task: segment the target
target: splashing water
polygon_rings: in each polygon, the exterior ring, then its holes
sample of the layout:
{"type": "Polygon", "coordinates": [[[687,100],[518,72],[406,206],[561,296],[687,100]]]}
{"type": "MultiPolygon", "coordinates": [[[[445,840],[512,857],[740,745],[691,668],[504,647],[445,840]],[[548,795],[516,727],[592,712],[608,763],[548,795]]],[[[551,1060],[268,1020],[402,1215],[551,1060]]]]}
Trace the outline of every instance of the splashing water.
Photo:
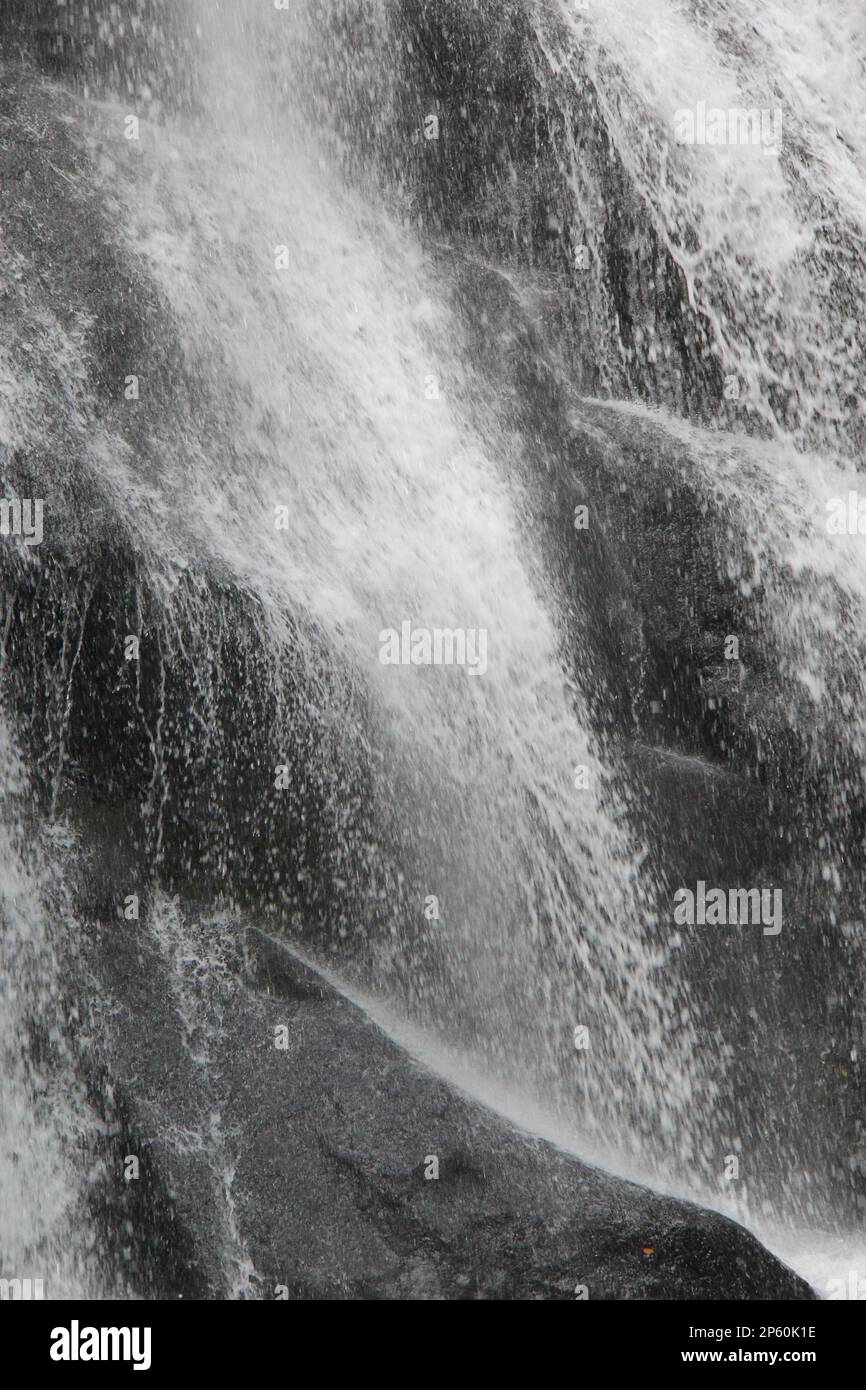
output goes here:
{"type": "Polygon", "coordinates": [[[81,1087],[75,1084],[69,1033],[68,1001],[64,997],[61,962],[68,950],[57,932],[57,909],[64,932],[73,934],[77,927],[51,883],[50,858],[40,865],[39,852],[22,840],[25,780],[17,752],[4,719],[0,725],[0,836],[3,868],[0,880],[0,1036],[3,1050],[0,1072],[0,1210],[4,1214],[0,1255],[5,1279],[23,1281],[49,1298],[88,1298],[104,1296],[96,1265],[79,1233],[84,1225],[88,1185],[97,1177],[85,1158],[100,1126],[81,1087]]]}
{"type": "MultiPolygon", "coordinates": [[[[590,86],[605,129],[662,243],[685,277],[690,307],[713,331],[714,350],[726,374],[737,376],[746,418],[753,428],[838,456],[859,458],[864,443],[862,303],[866,214],[866,156],[860,117],[865,23],[859,5],[763,4],[747,16],[735,4],[676,4],[670,0],[591,6],[586,13],[564,2],[558,7],[539,6],[537,24],[545,63],[556,78],[552,95],[567,110],[585,83],[590,86]],[[676,112],[695,111],[701,101],[708,108],[781,112],[782,138],[769,150],[751,143],[677,144],[676,112]]],[[[596,214],[599,189],[586,186],[577,129],[563,154],[585,232],[600,242],[605,232],[596,214]]],[[[649,323],[638,351],[662,355],[657,329],[649,323]]]]}
{"type": "MultiPolygon", "coordinates": [[[[309,118],[335,107],[344,53],[324,51],[319,3],[267,17],[257,6],[184,6],[196,69],[197,109],[153,116],[140,143],[118,141],[127,108],[114,98],[78,102],[76,138],[86,150],[115,245],[154,295],[178,373],[137,449],[118,419],[95,422],[82,324],[40,321],[41,342],[70,386],[62,421],[39,374],[25,375],[0,342],[0,422],[8,449],[49,453],[63,440],[100,520],[135,553],[140,587],[155,597],[165,655],[200,663],[193,714],[207,727],[218,702],[202,651],[231,624],[209,583],[249,601],[275,749],[297,750],[295,687],[316,736],[303,747],[306,769],[339,828],[325,925],[294,891],[279,926],[405,1043],[527,1127],[663,1189],[695,1192],[753,1222],[772,1246],[820,1282],[862,1258],[858,1235],[813,1236],[814,1209],[794,1196],[734,1205],[708,1177],[718,1149],[712,1109],[733,1084],[702,1042],[700,1018],[665,924],[664,884],[624,785],[614,742],[600,736],[591,692],[563,659],[560,594],[527,517],[546,476],[525,479],[526,442],[475,362],[444,266],[369,177],[346,182],[334,163],[334,130],[315,131],[309,118]],[[381,633],[402,625],[487,632],[488,671],[381,664],[381,633]],[[574,1042],[578,1027],[592,1039],[591,1065],[574,1042]],[[364,813],[349,815],[361,784],[364,813]]],[[[577,372],[575,402],[611,427],[688,451],[694,494],[718,506],[749,558],[766,637],[778,669],[839,763],[861,762],[865,571],[859,537],[834,545],[822,525],[826,496],[857,486],[853,465],[863,448],[865,143],[857,108],[864,23],[853,7],[766,3],[748,24],[735,6],[623,0],[586,9],[534,0],[521,7],[535,41],[527,61],[541,94],[559,189],[555,223],[568,212],[571,242],[590,247],[585,333],[593,363],[577,372]],[[680,353],[664,314],[621,321],[606,271],[605,193],[575,114],[589,110],[630,193],[636,240],[651,235],[682,276],[689,316],[680,353]],[[781,149],[676,146],[674,112],[701,103],[783,109],[781,149]],[[703,357],[739,383],[741,415],[706,421],[703,357]]],[[[66,1155],[17,1046],[13,1046],[1,1182],[15,1181],[12,1250],[22,1269],[59,1249],[78,1195],[66,1155]]],[[[11,838],[5,860],[3,953],[35,953],[23,976],[32,985],[57,978],[23,849],[11,838]]],[[[217,921],[212,955],[189,935],[169,899],[160,899],[158,936],[192,1034],[201,1032],[199,965],[221,959],[217,921]]],[[[148,811],[157,868],[173,839],[166,697],[148,734],[153,769],[148,811]]],[[[233,1220],[231,1159],[223,1134],[202,1122],[202,1143],[225,1188],[227,1278],[235,1297],[249,1294],[254,1274],[233,1220]]],[[[395,6],[346,6],[380,66],[395,6]]],[[[22,1037],[22,997],[7,985],[1,998],[5,1036],[22,1037]]],[[[58,702],[53,810],[62,802],[66,707],[58,702]]],[[[822,843],[813,852],[827,882],[846,873],[842,852],[822,843]]],[[[374,101],[396,102],[397,74],[367,74],[374,101]]],[[[89,1276],[54,1265],[54,1277],[79,1292],[89,1276]]],[[[23,1008],[50,1015],[53,985],[23,1008]]],[[[127,364],[147,382],[148,359],[127,364]]]]}
{"type": "MultiPolygon", "coordinates": [[[[202,555],[259,598],[274,642],[286,641],[285,615],[301,612],[367,693],[380,752],[371,789],[376,823],[399,816],[410,859],[376,865],[371,897],[385,874],[398,892],[389,912],[417,915],[421,888],[447,902],[447,921],[416,946],[434,957],[417,977],[406,965],[411,939],[377,941],[371,972],[382,990],[393,980],[429,1022],[458,1030],[466,1044],[506,1070],[531,1070],[557,1103],[571,1107],[582,1084],[571,1060],[575,1025],[597,1025],[616,1075],[597,1073],[584,1100],[587,1131],[605,1132],[629,1105],[648,1145],[650,1125],[689,1137],[681,1122],[696,1093],[688,1065],[693,1046],[661,981],[664,952],[651,944],[652,902],[635,866],[639,856],[591,742],[587,719],[559,664],[553,627],[522,550],[511,496],[487,449],[449,403],[464,367],[448,342],[456,330],[438,298],[431,269],[392,224],[330,188],[309,155],[243,136],[232,105],[229,136],[211,124],[205,160],[199,138],[170,130],[156,134],[152,167],[116,184],[122,227],[176,312],[186,360],[199,385],[234,424],[204,444],[196,433],[165,441],[162,489],[187,500],[177,524],[158,542],[202,555]],[[379,631],[406,620],[424,628],[481,628],[491,634],[490,670],[476,681],[459,668],[394,670],[379,663],[379,631]],[[574,797],[573,766],[588,768],[591,796],[574,797]],[[442,387],[438,400],[422,394],[432,364],[442,387]],[[274,247],[288,247],[289,273],[272,268],[274,247]],[[288,509],[287,531],[269,522],[280,505],[288,509]]],[[[154,545],[149,514],[140,520],[143,544],[154,545]]],[[[349,953],[367,928],[354,921],[349,953]]],[[[121,505],[134,520],[134,495],[121,505]]]]}

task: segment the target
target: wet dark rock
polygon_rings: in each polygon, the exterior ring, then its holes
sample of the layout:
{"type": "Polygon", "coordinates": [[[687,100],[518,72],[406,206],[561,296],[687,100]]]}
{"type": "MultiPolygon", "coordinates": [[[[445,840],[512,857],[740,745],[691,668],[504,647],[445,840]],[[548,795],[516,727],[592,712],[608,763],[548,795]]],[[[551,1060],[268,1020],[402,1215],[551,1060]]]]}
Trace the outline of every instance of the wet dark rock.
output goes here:
{"type": "Polygon", "coordinates": [[[111,0],[71,0],[67,5],[51,0],[5,0],[0,13],[0,53],[12,53],[27,60],[48,75],[90,89],[127,98],[133,112],[154,111],[161,105],[176,109],[191,103],[193,90],[189,57],[195,38],[186,7],[163,0],[125,0],[122,6],[111,0]]]}
{"type": "Polygon", "coordinates": [[[388,0],[381,15],[352,0],[321,4],[319,22],[333,37],[327,60],[348,54],[337,100],[316,114],[320,124],[337,126],[340,150],[351,167],[374,171],[398,195],[420,234],[534,283],[547,339],[555,340],[576,388],[586,394],[629,396],[667,405],[695,419],[742,424],[743,413],[724,399],[724,377],[707,318],[693,310],[683,272],[660,237],[641,192],[610,139],[594,79],[575,62],[580,81],[552,72],[545,58],[533,8],[522,0],[428,0],[388,0]],[[378,42],[394,54],[394,67],[367,60],[378,42]],[[576,271],[575,256],[581,246],[590,250],[590,272],[576,271]],[[436,140],[419,134],[430,115],[439,121],[436,140]],[[571,168],[566,155],[574,142],[580,155],[571,168]],[[587,226],[585,209],[601,209],[587,226]]]}
{"type": "MultiPolygon", "coordinates": [[[[517,1131],[414,1063],[351,1004],[258,932],[224,937],[225,955],[203,961],[180,1000],[168,944],[153,937],[151,892],[256,906],[284,929],[300,909],[319,946],[356,912],[365,882],[337,861],[349,821],[367,843],[364,746],[351,737],[322,751],[323,725],[307,712],[303,669],[292,648],[274,658],[264,649],[255,604],[211,571],[183,576],[173,609],[149,588],[145,563],[118,515],[87,479],[84,445],[68,398],[54,389],[50,347],[37,338],[29,366],[42,384],[55,451],[46,460],[4,450],[3,470],[26,496],[37,473],[64,508],[65,524],[31,565],[4,550],[6,693],[20,724],[42,810],[67,811],[86,848],[79,907],[89,926],[87,965],[112,1007],[95,1025],[100,1057],[89,1076],[96,1095],[111,1090],[109,1184],[97,1194],[102,1244],[119,1260],[125,1221],[135,1233],[127,1277],[139,1292],[191,1297],[248,1287],[271,1298],[279,1284],[293,1297],[571,1298],[582,1283],[592,1298],[807,1298],[809,1290],[741,1228],[719,1216],[621,1182],[517,1131]],[[298,798],[261,811],[260,784],[287,755],[304,776],[298,798]],[[141,669],[135,681],[121,659],[124,635],[142,634],[141,669]],[[122,1183],[124,1155],[142,1157],[141,1187],[122,1183]],[[140,890],[142,925],[123,920],[119,904],[140,890]],[[151,734],[159,714],[164,740],[158,783],[151,734]],[[274,1027],[289,1027],[289,1051],[274,1048],[274,1027]],[[439,1157],[439,1180],[424,1179],[426,1156],[439,1157]],[[272,902],[261,902],[261,882],[281,885],[272,902]],[[343,808],[336,811],[328,776],[343,787],[343,808]],[[283,690],[279,725],[271,691],[283,690]],[[258,835],[248,834],[254,800],[258,835]]],[[[477,25],[465,65],[453,60],[454,35],[424,7],[423,43],[412,51],[447,113],[444,196],[426,198],[427,228],[500,254],[504,269],[447,251],[448,272],[472,359],[505,400],[540,545],[563,602],[562,651],[592,711],[600,741],[620,752],[636,830],[652,846],[663,893],[711,869],[719,883],[784,882],[791,927],[827,920],[827,889],[797,877],[832,797],[832,776],[810,756],[814,729],[791,722],[782,669],[764,623],[760,588],[747,600],[737,582],[742,549],[733,523],[690,481],[689,454],[663,431],[623,420],[579,393],[611,385],[654,396],[648,366],[602,381],[580,356],[579,305],[552,335],[547,287],[561,287],[563,247],[539,238],[546,190],[529,210],[523,257],[492,243],[502,219],[464,210],[467,153],[481,126],[468,87],[486,73],[498,103],[523,108],[531,76],[488,72],[477,25]],[[719,650],[731,630],[749,647],[746,678],[732,680],[719,650]],[[589,502],[594,525],[579,536],[571,523],[576,503],[589,502]]],[[[24,268],[4,299],[10,343],[23,352],[38,314],[68,329],[80,321],[85,378],[74,387],[83,416],[128,445],[144,478],[159,475],[159,431],[141,413],[118,408],[128,362],[148,359],[160,413],[206,423],[206,409],[174,337],[172,309],[117,247],[91,164],[60,113],[77,117],[74,99],[4,65],[0,117],[5,238],[24,268]]],[[[813,1016],[809,992],[827,994],[857,959],[848,937],[825,929],[800,934],[784,961],[757,935],[747,984],[756,1028],[734,1039],[743,1073],[764,1056],[766,1092],[789,1097],[783,1122],[797,1135],[803,1103],[827,1105],[827,1125],[814,1125],[816,1170],[838,1149],[840,1131],[856,1146],[855,1085],[835,1086],[855,1019],[813,1016]]],[[[706,937],[692,942],[687,969],[712,1040],[734,1002],[743,1015],[743,961],[706,937]]],[[[635,213],[620,224],[634,255],[611,234],[610,277],[627,332],[635,288],[658,253],[635,213]]],[[[686,405],[711,397],[716,374],[705,344],[676,337],[677,272],[666,265],[663,320],[683,362],[686,405]]],[[[767,1182],[788,1141],[769,1131],[762,1089],[752,1087],[745,1109],[725,1117],[732,1133],[749,1126],[767,1150],[767,1182]]],[[[493,207],[511,163],[526,163],[538,111],[508,125],[509,148],[490,166],[493,207]]],[[[304,632],[319,677],[333,663],[319,633],[304,632]]],[[[853,852],[863,827],[858,803],[838,830],[853,852]]],[[[363,729],[366,710],[354,694],[346,723],[363,729]]],[[[832,1175],[848,1201],[851,1172],[832,1175]]]]}
{"type": "MultiPolygon", "coordinates": [[[[836,983],[859,978],[852,941],[839,924],[860,919],[865,798],[860,752],[841,711],[866,656],[847,629],[845,608],[833,586],[807,570],[796,578],[771,555],[756,572],[755,545],[743,511],[706,480],[699,451],[708,441],[685,442],[662,413],[644,414],[581,396],[522,281],[467,255],[450,253],[440,261],[466,334],[466,352],[486,378],[491,397],[503,402],[518,445],[511,460],[527,504],[527,530],[559,592],[563,661],[582,690],[640,837],[649,847],[658,878],[659,940],[666,947],[674,936],[673,891],[703,879],[727,888],[749,884],[783,889],[785,921],[780,945],[774,947],[754,926],[738,927],[745,941],[724,931],[691,930],[683,937],[680,961],[705,1034],[743,1077],[725,1124],[731,1137],[747,1129],[761,1168],[820,1204],[829,1194],[858,1220],[866,1202],[860,1166],[838,1160],[839,1142],[853,1156],[862,1146],[862,1006],[836,983]],[[796,674],[807,653],[827,647],[826,625],[800,631],[793,620],[781,635],[772,613],[818,592],[834,621],[833,650],[823,658],[834,694],[816,703],[805,695],[796,674]],[[822,836],[837,846],[845,878],[838,884],[809,869],[822,836]],[[771,1127],[763,1114],[768,1093],[787,1097],[771,1127]],[[588,506],[588,529],[575,531],[576,506],[588,506]],[[727,637],[738,639],[739,659],[725,659],[727,637]],[[826,1107],[824,1124],[813,1125],[816,1104],[826,1107]]],[[[484,401],[465,402],[483,419],[484,401]]],[[[755,485],[743,465],[741,489],[755,485]]]]}
{"type": "MultiPolygon", "coordinates": [[[[584,1285],[589,1299],[809,1299],[810,1289],[741,1227],[719,1215],[618,1180],[515,1128],[409,1058],[360,1010],[278,943],[252,929],[237,941],[227,928],[221,951],[202,963],[181,1001],[175,975],[144,923],[99,924],[88,949],[110,1009],[108,1067],[128,1121],[123,1143],[140,1158],[142,1178],[163,1188],[166,1221],[192,1250],[186,1288],[204,1280],[210,1297],[240,1289],[251,1297],[305,1299],[574,1299],[584,1285]],[[279,1027],[287,1028],[286,1050],[274,1046],[279,1027]],[[438,1161],[438,1178],[426,1178],[432,1157],[438,1161]]],[[[135,1200],[135,1183],[124,1184],[115,1159],[116,1202],[135,1200]]],[[[147,1269],[162,1258],[159,1249],[137,1255],[147,1269]]]]}

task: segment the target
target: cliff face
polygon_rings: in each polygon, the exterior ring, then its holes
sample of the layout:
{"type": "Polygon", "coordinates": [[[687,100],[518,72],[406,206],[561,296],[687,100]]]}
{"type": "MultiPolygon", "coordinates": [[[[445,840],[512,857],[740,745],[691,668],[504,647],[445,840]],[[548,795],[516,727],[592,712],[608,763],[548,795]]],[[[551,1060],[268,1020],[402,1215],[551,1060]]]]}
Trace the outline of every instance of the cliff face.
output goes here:
{"type": "MultiPolygon", "coordinates": [[[[768,1168],[799,1170],[805,1151],[844,1208],[861,1221],[864,1198],[863,1130],[862,841],[866,802],[858,716],[865,649],[860,586],[826,550],[825,502],[843,487],[830,459],[862,459],[864,347],[853,342],[851,309],[864,284],[859,230],[838,189],[803,154],[810,141],[793,92],[785,91],[786,136],[758,179],[771,241],[786,226],[798,248],[785,260],[781,293],[766,265],[748,160],[716,166],[716,184],[707,186],[699,155],[689,161],[594,36],[595,25],[559,23],[552,7],[528,3],[416,4],[328,7],[343,100],[317,113],[340,133],[339,153],[360,180],[373,174],[397,202],[433,257],[466,332],[468,351],[520,440],[512,465],[560,597],[565,663],[591,704],[600,738],[613,740],[625,795],[661,880],[662,922],[677,886],[697,882],[782,888],[791,931],[788,950],[695,935],[680,960],[709,1036],[730,1041],[738,1096],[729,1127],[759,1133],[768,1168]],[[391,47],[393,66],[346,62],[346,26],[391,47]],[[770,1135],[758,1098],[771,1092],[787,1097],[770,1135]],[[806,1112],[817,1093],[828,1108],[825,1123],[813,1129],[806,1112]],[[575,509],[583,503],[594,521],[576,534],[575,509]],[[742,659],[724,655],[733,635],[742,659]]],[[[748,45],[727,37],[728,58],[748,71],[748,45]]]]}
{"type": "MultiPolygon", "coordinates": [[[[136,1230],[124,1276],[133,1292],[190,1296],[289,1291],[289,1297],[572,1297],[579,1284],[594,1298],[801,1298],[809,1291],[738,1226],[691,1205],[664,1200],[527,1138],[412,1062],[357,1010],[268,935],[293,934],[372,977],[400,928],[407,995],[437,954],[405,906],[421,900],[399,808],[376,804],[380,717],[339,642],[300,602],[269,612],[253,566],[239,575],[184,531],[194,467],[219,462],[229,475],[268,451],[287,458],[292,442],[246,380],[225,396],[200,374],[175,304],[132,244],[119,185],[158,183],[122,136],[123,101],[95,114],[67,85],[118,91],[142,114],[192,102],[184,67],[166,70],[155,7],[141,5],[121,34],[113,7],[79,6],[65,18],[24,5],[4,9],[4,53],[25,47],[63,86],[6,56],[0,98],[0,179],[4,188],[0,408],[3,487],[43,499],[52,523],[40,548],[2,547],[5,695],[31,774],[32,820],[66,816],[77,846],[65,864],[84,938],[66,978],[70,1044],[95,1106],[112,1128],[95,1201],[104,1249],[120,1263],[127,1219],[136,1230]],[[276,766],[292,768],[293,796],[271,795],[276,766]],[[256,416],[255,448],[242,455],[238,422],[256,416]],[[141,1160],[141,1186],[123,1181],[127,1156],[141,1160]],[[145,396],[129,394],[144,363],[145,396]]],[[[392,10],[401,74],[382,77],[388,104],[348,130],[358,106],[330,113],[357,175],[366,132],[393,120],[379,168],[424,237],[475,375],[454,385],[461,415],[484,435],[490,398],[503,402],[510,467],[560,609],[558,644],[654,869],[664,944],[673,889],[696,880],[784,887],[791,946],[781,955],[769,939],[689,938],[670,994],[687,985],[716,1066],[732,1077],[712,1115],[694,1117],[698,1168],[746,1132],[767,1191],[819,1188],[818,1205],[855,1215],[862,1207],[861,1032],[859,903],[863,797],[856,728],[836,713],[858,694],[863,653],[845,594],[825,576],[815,613],[810,565],[791,573],[778,540],[757,528],[749,488],[775,506],[774,457],[669,422],[586,397],[607,392],[668,403],[694,419],[729,419],[709,334],[606,137],[591,87],[580,96],[587,194],[604,183],[610,202],[603,227],[578,227],[569,201],[576,192],[535,158],[539,140],[564,138],[563,114],[546,109],[521,6],[392,10]],[[831,697],[821,706],[797,682],[814,642],[831,697]],[[590,281],[575,286],[572,253],[582,238],[594,248],[590,281]],[[443,116],[439,142],[411,139],[430,110],[443,116]],[[822,835],[844,885],[818,869],[814,845],[822,835]],[[723,655],[727,635],[738,633],[745,659],[734,668],[723,655]],[[575,531],[575,506],[589,502],[593,526],[575,531]]],[[[241,238],[202,238],[175,225],[171,256],[238,265],[251,251],[241,238]]],[[[231,304],[208,345],[230,377],[231,304]]],[[[312,486],[332,444],[326,437],[308,470],[312,486]]]]}
{"type": "Polygon", "coordinates": [[[458,247],[511,275],[537,311],[541,331],[557,352],[575,390],[583,394],[632,395],[723,426],[743,423],[743,408],[726,399],[724,362],[709,319],[694,304],[686,278],[651,214],[641,184],[613,141],[601,77],[585,63],[579,36],[554,23],[555,7],[537,7],[529,0],[487,0],[467,6],[460,0],[389,0],[382,5],[365,0],[311,1],[312,27],[294,38],[303,54],[296,81],[307,94],[311,122],[335,133],[340,154],[351,168],[378,177],[425,239],[458,247]]]}
{"type": "Polygon", "coordinates": [[[844,189],[861,174],[855,153],[820,102],[784,79],[749,24],[722,13],[709,19],[689,57],[708,69],[665,68],[664,15],[657,35],[648,32],[649,19],[637,25],[633,43],[626,27],[540,0],[335,0],[310,0],[315,32],[328,34],[328,45],[298,43],[312,87],[325,97],[310,104],[318,125],[338,131],[338,147],[351,165],[376,169],[420,230],[461,245],[510,273],[534,305],[547,342],[556,344],[571,381],[582,394],[637,398],[708,426],[793,442],[795,448],[837,454],[858,464],[866,437],[862,408],[864,343],[858,307],[865,291],[860,229],[844,189]],[[706,95],[726,84],[733,73],[740,86],[739,106],[786,113],[779,142],[770,152],[683,148],[673,139],[677,89],[706,95]],[[643,46],[659,59],[659,74],[640,67],[643,46]],[[706,57],[704,38],[723,56],[721,69],[706,57]]]}

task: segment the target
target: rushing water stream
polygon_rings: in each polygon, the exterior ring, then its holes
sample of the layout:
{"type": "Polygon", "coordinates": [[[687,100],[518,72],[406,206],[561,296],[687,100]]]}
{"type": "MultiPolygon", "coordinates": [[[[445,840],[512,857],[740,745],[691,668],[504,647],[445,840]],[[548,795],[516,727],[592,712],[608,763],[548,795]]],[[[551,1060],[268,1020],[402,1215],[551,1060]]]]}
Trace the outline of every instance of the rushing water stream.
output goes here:
{"type": "MultiPolygon", "coordinates": [[[[7,1252],[53,1262],[56,1283],[73,1292],[104,1287],[89,1241],[69,1239],[98,1174],[98,1108],[73,1078],[101,1023],[98,982],[84,1022],[63,993],[85,923],[66,883],[117,844],[119,882],[149,882],[154,933],[173,964],[180,1002],[201,942],[196,914],[226,909],[283,937],[341,981],[400,1041],[519,1122],[612,1169],[734,1213],[825,1292],[830,1278],[866,1277],[863,856],[866,539],[827,532],[827,499],[855,492],[866,431],[866,136],[862,119],[866,20],[855,0],[760,0],[748,21],[733,0],[477,0],[311,0],[286,6],[177,0],[173,6],[81,7],[66,26],[25,3],[6,22],[7,57],[26,39],[54,71],[39,106],[13,113],[49,179],[48,123],[70,154],[38,216],[11,214],[0,229],[5,321],[0,330],[0,439],[7,494],[45,499],[45,545],[4,542],[3,1035],[6,1048],[0,1172],[7,1252]],[[677,924],[673,894],[698,882],[782,893],[782,928],[677,924]],[[777,144],[676,144],[677,111],[781,110],[777,144]],[[484,632],[484,664],[384,664],[383,632],[484,632]],[[112,659],[131,634],[142,644],[135,661],[112,659]]],[[[226,1258],[247,1277],[227,1204],[226,1258]]],[[[207,1154],[227,1172],[225,1137],[213,1129],[207,1154]]]]}

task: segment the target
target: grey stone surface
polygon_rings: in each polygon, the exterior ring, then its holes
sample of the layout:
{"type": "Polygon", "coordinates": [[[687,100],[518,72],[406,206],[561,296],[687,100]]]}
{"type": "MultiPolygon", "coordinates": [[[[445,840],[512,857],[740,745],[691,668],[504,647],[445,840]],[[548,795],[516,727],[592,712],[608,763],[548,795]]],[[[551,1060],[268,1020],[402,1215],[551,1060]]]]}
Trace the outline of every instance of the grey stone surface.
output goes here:
{"type": "MultiPolygon", "coordinates": [[[[736,1223],[689,1203],[669,1199],[586,1165],[543,1140],[526,1135],[410,1058],[359,1009],[270,936],[225,925],[217,953],[209,926],[210,962],[195,969],[180,1000],[173,971],[144,924],[101,927],[89,948],[110,1008],[108,1070],[127,1117],[126,1141],[140,1157],[143,1179],[157,1169],[176,1222],[189,1238],[192,1266],[210,1297],[238,1291],[270,1299],[281,1286],[293,1299],[574,1299],[581,1284],[591,1299],[809,1299],[809,1288],[736,1223]],[[438,1158],[438,1180],[424,1177],[430,1156],[438,1158]],[[278,1027],[287,1028],[287,1049],[274,1045],[278,1027]],[[256,1272],[245,1282],[239,1269],[247,1258],[256,1272]]],[[[159,1258],[152,1293],[160,1293],[159,1258]]],[[[190,954],[189,934],[176,949],[190,954]]]]}

